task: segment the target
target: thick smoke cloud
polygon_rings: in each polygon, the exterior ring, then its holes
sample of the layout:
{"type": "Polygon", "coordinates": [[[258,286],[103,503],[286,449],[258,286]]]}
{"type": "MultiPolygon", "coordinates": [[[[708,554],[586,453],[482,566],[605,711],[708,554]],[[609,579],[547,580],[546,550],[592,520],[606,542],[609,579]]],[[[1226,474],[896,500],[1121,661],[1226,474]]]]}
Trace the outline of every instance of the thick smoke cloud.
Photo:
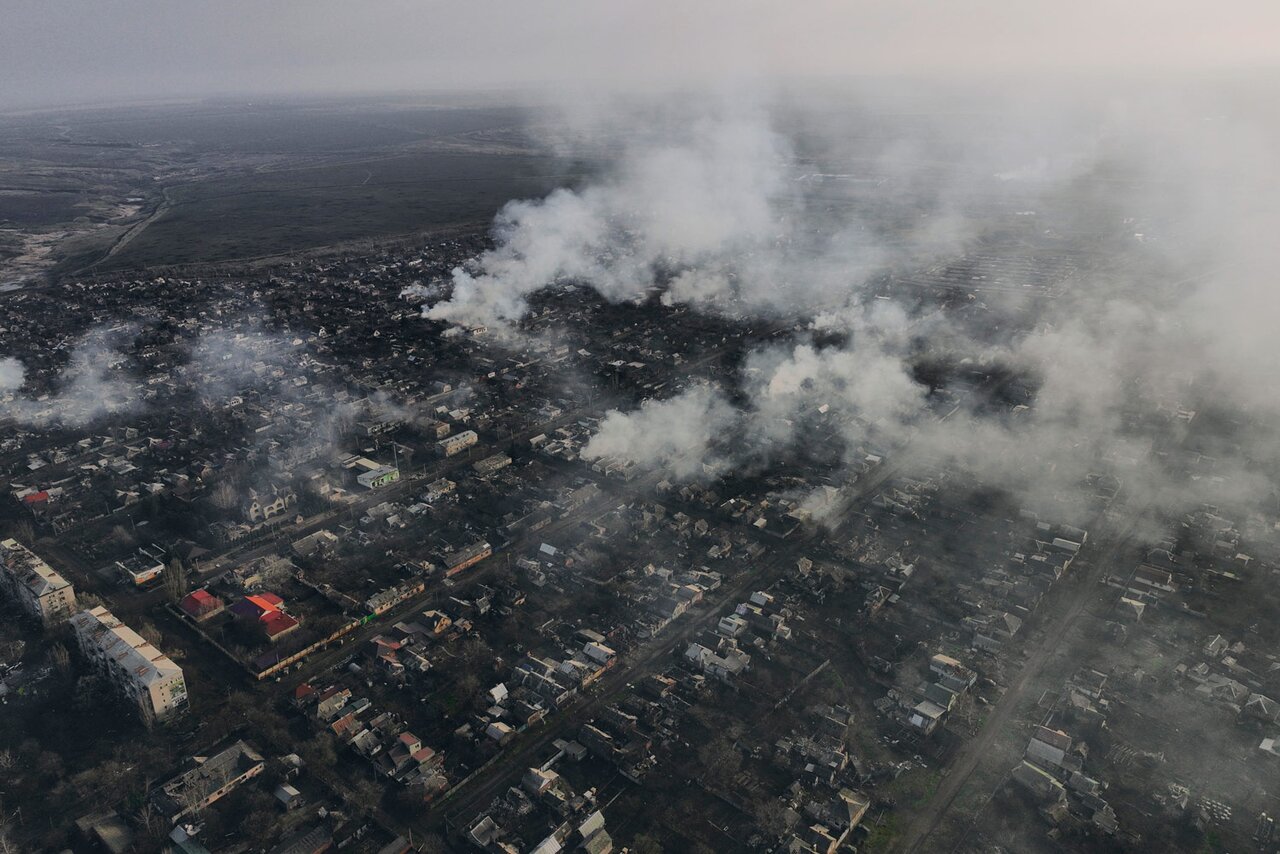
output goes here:
{"type": "Polygon", "coordinates": [[[588,460],[611,458],[633,462],[641,467],[680,481],[703,479],[722,473],[730,462],[717,442],[738,422],[738,414],[721,391],[707,385],[698,385],[664,401],[649,400],[630,413],[610,412],[602,421],[598,432],[582,450],[581,456],[588,460]]]}
{"type": "Polygon", "coordinates": [[[581,192],[560,190],[539,201],[513,201],[503,209],[495,225],[497,246],[454,274],[452,298],[426,310],[427,317],[469,324],[490,324],[516,321],[525,313],[527,296],[557,280],[585,280],[605,296],[618,302],[642,297],[665,272],[677,274],[670,293],[687,302],[719,302],[739,294],[749,302],[765,298],[760,275],[735,282],[740,273],[764,273],[754,265],[744,269],[730,261],[735,256],[774,255],[776,244],[788,237],[779,204],[786,187],[786,153],[782,139],[756,120],[734,118],[696,123],[686,138],[638,146],[624,156],[615,172],[581,192]]]}
{"type": "MultiPolygon", "coordinates": [[[[60,376],[58,387],[52,394],[38,398],[18,396],[6,406],[8,416],[20,423],[38,426],[57,424],[74,427],[85,425],[106,414],[130,411],[139,404],[140,394],[136,384],[122,377],[117,369],[124,360],[118,351],[118,343],[131,337],[131,330],[94,329],[84,335],[73,345],[70,357],[60,376]]],[[[0,366],[0,390],[17,391],[26,375],[25,367],[17,359],[8,358],[0,366]]]]}
{"type": "Polygon", "coordinates": [[[874,302],[868,309],[850,308],[845,313],[843,330],[851,340],[844,346],[819,349],[809,342],[758,350],[749,355],[746,367],[748,392],[754,405],[756,420],[764,424],[777,423],[808,405],[827,406],[846,419],[857,419],[883,432],[917,415],[925,405],[925,389],[911,377],[906,358],[910,323],[903,309],[891,303],[874,302]]]}
{"type": "Polygon", "coordinates": [[[25,367],[18,359],[10,357],[8,358],[0,359],[0,393],[11,392],[15,391],[21,387],[25,378],[25,367]]]}
{"type": "Polygon", "coordinates": [[[495,247],[454,271],[446,300],[440,283],[406,290],[406,295],[427,298],[424,317],[469,325],[508,325],[525,315],[528,296],[554,282],[586,282],[611,301],[635,301],[660,287],[663,301],[733,315],[791,315],[838,308],[871,273],[909,258],[918,261],[953,252],[966,234],[963,222],[946,205],[932,204],[919,212],[896,209],[895,217],[914,216],[914,221],[896,230],[892,244],[878,236],[873,218],[883,213],[844,206],[835,211],[823,194],[828,176],[812,174],[799,164],[791,143],[762,108],[729,99],[696,99],[645,127],[615,132],[625,151],[600,179],[580,190],[561,189],[540,200],[515,200],[503,207],[494,224],[495,247]]]}
{"type": "Polygon", "coordinates": [[[1270,331],[1280,306],[1273,273],[1277,268],[1277,133],[1250,108],[1233,117],[1204,119],[1218,101],[1168,99],[1147,106],[1115,101],[1089,119],[1053,104],[1046,112],[1072,120],[1041,133],[939,121],[845,164],[825,165],[813,152],[841,148],[833,128],[810,128],[798,139],[776,130],[785,110],[736,110],[686,126],[674,121],[637,129],[618,163],[587,188],[509,205],[498,219],[495,247],[455,274],[451,296],[425,308],[427,316],[461,323],[518,324],[530,294],[555,281],[585,282],[613,301],[636,300],[659,288],[664,302],[731,316],[807,318],[812,334],[801,336],[751,352],[724,390],[700,385],[666,401],[608,415],[585,457],[620,456],[683,480],[763,465],[779,451],[806,441],[806,421],[820,406],[856,460],[865,443],[886,451],[907,471],[944,462],[972,472],[975,483],[1011,489],[1024,501],[1070,514],[1088,502],[1087,474],[1106,471],[1122,479],[1135,507],[1184,508],[1202,502],[1254,502],[1273,491],[1280,340],[1270,331]],[[916,292],[876,288],[877,275],[928,271],[976,252],[1007,256],[1022,250],[1000,233],[1010,219],[1029,225],[1079,264],[1034,281],[976,282],[959,309],[921,303],[916,292]],[[1013,374],[1033,392],[1024,406],[991,408],[977,393],[940,404],[914,370],[931,359],[979,376],[1013,374]],[[1172,447],[1187,441],[1207,446],[1204,471],[1183,470],[1172,447]],[[1199,428],[1210,418],[1227,421],[1233,429],[1199,428]]]}
{"type": "MultiPolygon", "coordinates": [[[[143,379],[131,373],[127,350],[140,332],[135,326],[91,328],[70,345],[70,356],[55,378],[51,392],[33,397],[19,392],[28,373],[25,364],[13,357],[0,360],[0,391],[14,394],[4,414],[25,425],[82,427],[106,416],[145,412],[154,405],[145,399],[143,379]]],[[[190,342],[184,363],[173,370],[177,388],[191,389],[205,401],[222,402],[234,395],[265,382],[272,371],[280,369],[293,346],[282,337],[252,324],[241,330],[212,330],[190,342]]]]}
{"type": "Polygon", "coordinates": [[[1043,135],[992,143],[973,139],[972,127],[939,125],[893,136],[852,158],[839,135],[858,133],[858,127],[824,121],[812,127],[813,113],[831,109],[829,101],[784,108],[761,97],[685,95],[669,106],[627,100],[603,108],[604,116],[568,107],[546,132],[548,146],[563,156],[597,158],[618,147],[601,175],[582,190],[560,189],[541,199],[510,201],[493,222],[494,247],[453,271],[452,281],[408,288],[405,296],[425,298],[424,317],[466,325],[509,326],[525,315],[528,296],[556,282],[583,282],[617,303],[641,299],[657,287],[665,304],[687,304],[709,312],[743,316],[808,316],[838,312],[861,297],[862,286],[873,274],[909,265],[919,267],[953,256],[982,233],[974,214],[975,200],[1025,196],[1029,190],[1079,177],[1097,134],[1062,131],[1053,143],[1072,149],[1042,154],[1043,135]],[[827,145],[842,148],[833,158],[820,150],[827,145]]]}

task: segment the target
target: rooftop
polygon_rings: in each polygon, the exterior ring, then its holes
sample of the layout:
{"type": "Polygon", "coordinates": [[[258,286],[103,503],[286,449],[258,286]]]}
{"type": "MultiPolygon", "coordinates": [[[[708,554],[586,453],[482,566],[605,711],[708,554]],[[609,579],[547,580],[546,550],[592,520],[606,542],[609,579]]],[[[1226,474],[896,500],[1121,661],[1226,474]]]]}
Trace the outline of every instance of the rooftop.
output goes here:
{"type": "Polygon", "coordinates": [[[25,586],[37,597],[72,586],[42,559],[14,539],[10,538],[0,542],[0,561],[12,577],[25,586]]]}
{"type": "Polygon", "coordinates": [[[148,685],[182,674],[181,668],[155,647],[130,628],[122,623],[104,607],[98,606],[74,615],[70,620],[78,634],[88,637],[106,656],[113,659],[124,669],[132,672],[136,680],[142,684],[148,685]]]}
{"type": "Polygon", "coordinates": [[[263,762],[263,757],[243,741],[237,741],[229,747],[210,757],[194,757],[195,766],[170,780],[152,794],[152,799],[163,813],[169,816],[178,816],[208,798],[224,786],[263,762]]]}

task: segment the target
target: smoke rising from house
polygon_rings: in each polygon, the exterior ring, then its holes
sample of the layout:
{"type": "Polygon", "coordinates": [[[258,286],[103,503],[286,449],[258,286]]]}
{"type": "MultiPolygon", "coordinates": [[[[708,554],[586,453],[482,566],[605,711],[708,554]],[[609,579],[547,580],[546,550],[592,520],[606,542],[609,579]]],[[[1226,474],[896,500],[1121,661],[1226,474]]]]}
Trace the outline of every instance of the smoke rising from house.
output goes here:
{"type": "Polygon", "coordinates": [[[25,368],[21,361],[15,358],[9,357],[0,360],[0,392],[13,392],[21,387],[25,378],[25,368]]]}
{"type": "Polygon", "coordinates": [[[708,118],[635,127],[619,161],[586,187],[507,204],[494,225],[495,245],[433,290],[423,315],[465,325],[518,326],[531,295],[554,283],[588,284],[612,302],[640,301],[656,291],[664,303],[737,318],[797,318],[809,331],[750,353],[737,376],[606,417],[585,456],[625,456],[680,480],[757,465],[778,449],[805,441],[805,421],[815,409],[836,422],[850,452],[881,448],[905,462],[946,460],[1032,501],[1071,506],[1090,472],[1115,471],[1143,502],[1173,507],[1201,501],[1257,498],[1272,487],[1255,465],[1280,445],[1260,413],[1275,413],[1280,346],[1260,318],[1277,316],[1275,241],[1265,237],[1278,225],[1276,131],[1249,114],[1205,119],[1196,114],[1216,101],[1109,102],[1093,116],[1042,105],[1033,115],[1012,108],[978,129],[973,116],[923,122],[866,144],[844,142],[851,125],[810,119],[802,135],[779,129],[795,115],[788,107],[717,103],[708,118]],[[1161,445],[1194,418],[1238,418],[1241,428],[1209,452],[1228,479],[1167,470],[1161,445]],[[945,363],[956,375],[1015,375],[1030,392],[1024,406],[992,408],[976,393],[945,402],[918,375],[924,362],[945,363]],[[1023,271],[1008,281],[967,280],[959,309],[922,298],[910,280],[952,265],[1023,271]],[[1073,116],[1071,125],[1032,133],[1024,126],[1042,115],[1073,116]]]}
{"type": "Polygon", "coordinates": [[[14,392],[14,399],[6,405],[7,415],[20,423],[38,426],[61,424],[68,426],[83,426],[106,414],[130,411],[140,404],[140,394],[137,384],[124,377],[119,369],[125,359],[119,351],[120,343],[130,338],[133,330],[95,328],[80,337],[72,346],[68,362],[59,375],[57,386],[51,393],[32,398],[17,393],[26,377],[26,367],[17,359],[9,358],[0,363],[0,391],[14,392]]]}
{"type": "Polygon", "coordinates": [[[719,440],[738,423],[739,415],[720,390],[707,385],[697,385],[670,399],[645,401],[637,410],[626,414],[613,410],[602,420],[599,431],[582,450],[582,458],[589,460],[614,457],[631,461],[645,469],[659,471],[679,481],[709,478],[724,472],[731,460],[719,445],[719,440]]]}

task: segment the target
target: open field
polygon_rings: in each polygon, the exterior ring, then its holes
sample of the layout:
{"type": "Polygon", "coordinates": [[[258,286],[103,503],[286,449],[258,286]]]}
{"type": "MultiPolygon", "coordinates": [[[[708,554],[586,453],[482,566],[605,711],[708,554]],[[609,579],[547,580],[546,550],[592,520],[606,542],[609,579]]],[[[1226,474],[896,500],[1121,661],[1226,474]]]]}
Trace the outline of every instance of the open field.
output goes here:
{"type": "Polygon", "coordinates": [[[503,203],[514,197],[537,196],[571,180],[576,168],[544,154],[528,141],[528,112],[518,108],[386,99],[351,103],[326,101],[243,103],[217,101],[12,114],[0,124],[0,259],[7,263],[2,281],[15,284],[41,277],[242,259],[488,222],[503,203]]]}
{"type": "Polygon", "coordinates": [[[352,240],[402,234],[470,223],[483,224],[512,196],[538,196],[566,178],[548,173],[546,162],[519,155],[420,152],[386,159],[264,173],[177,186],[166,193],[169,200],[158,216],[122,250],[98,265],[99,270],[225,260],[306,249],[352,240]]]}

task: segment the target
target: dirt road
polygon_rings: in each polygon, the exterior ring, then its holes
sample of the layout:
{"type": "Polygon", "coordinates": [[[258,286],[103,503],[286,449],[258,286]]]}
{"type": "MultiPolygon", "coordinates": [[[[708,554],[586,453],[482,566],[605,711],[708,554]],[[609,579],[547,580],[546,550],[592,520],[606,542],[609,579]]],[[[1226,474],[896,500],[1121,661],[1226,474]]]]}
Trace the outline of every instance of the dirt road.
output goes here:
{"type": "Polygon", "coordinates": [[[1028,649],[1025,663],[992,709],[980,732],[958,751],[937,791],[920,812],[910,818],[895,849],[902,852],[920,852],[938,849],[929,843],[977,769],[985,762],[1013,764],[1017,756],[1004,756],[995,748],[998,737],[1016,722],[1016,713],[1043,688],[1039,678],[1057,655],[1065,654],[1064,642],[1069,631],[1097,592],[1099,582],[1129,545],[1136,521],[1128,521],[1116,530],[1107,532],[1082,560],[1076,562],[1055,591],[1039,607],[1048,618],[1028,649]]]}

